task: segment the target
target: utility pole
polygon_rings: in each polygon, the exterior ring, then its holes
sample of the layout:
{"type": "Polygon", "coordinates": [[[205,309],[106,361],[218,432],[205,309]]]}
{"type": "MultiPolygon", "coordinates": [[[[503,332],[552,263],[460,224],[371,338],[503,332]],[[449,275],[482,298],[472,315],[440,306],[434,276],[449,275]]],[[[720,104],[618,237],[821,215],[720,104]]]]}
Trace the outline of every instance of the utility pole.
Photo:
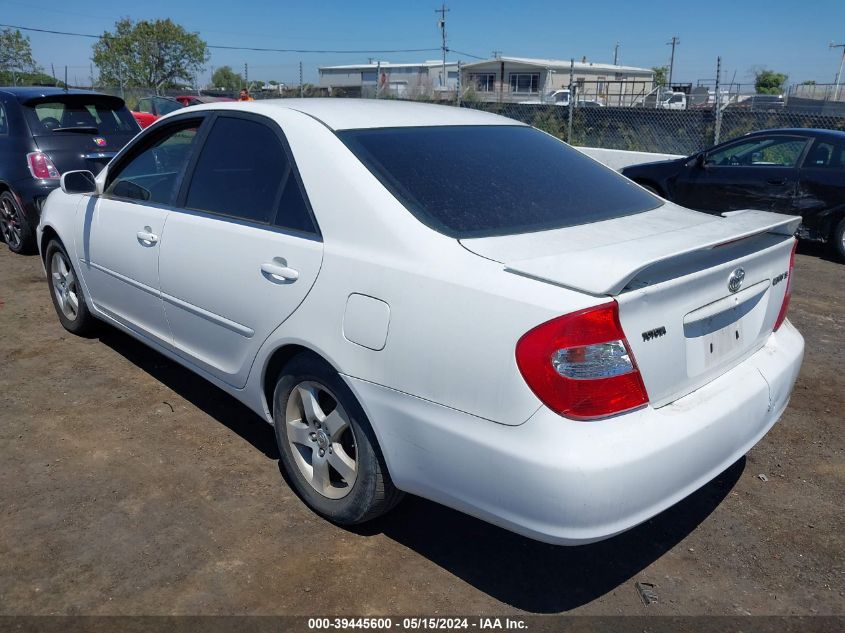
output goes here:
{"type": "Polygon", "coordinates": [[[681,42],[677,36],[673,36],[671,41],[666,45],[671,45],[672,48],[670,60],[670,67],[669,71],[668,84],[669,90],[672,90],[673,71],[674,67],[675,48],[681,42]]]}
{"type": "Polygon", "coordinates": [[[614,49],[614,59],[613,63],[614,65],[618,65],[618,52],[620,47],[620,43],[616,42],[614,49]]]}
{"type": "Polygon", "coordinates": [[[843,67],[845,64],[845,43],[841,44],[835,44],[831,42],[828,48],[842,48],[843,52],[840,64],[839,69],[836,75],[835,84],[834,100],[838,101],[839,97],[840,87],[840,83],[842,79],[843,67]]]}
{"type": "Polygon", "coordinates": [[[441,32],[442,71],[442,87],[445,91],[447,82],[446,63],[446,55],[447,51],[446,42],[446,23],[445,14],[449,11],[444,2],[440,9],[435,10],[435,13],[440,13],[440,18],[438,22],[441,32]]]}
{"type": "Polygon", "coordinates": [[[299,65],[299,80],[300,94],[300,98],[304,98],[303,76],[302,63],[300,60],[299,65]]]}
{"type": "Polygon", "coordinates": [[[498,50],[492,50],[491,54],[494,60],[499,60],[502,54],[502,51],[498,50]]]}
{"type": "Polygon", "coordinates": [[[244,63],[244,77],[245,87],[249,90],[248,68],[248,64],[244,63]]]}

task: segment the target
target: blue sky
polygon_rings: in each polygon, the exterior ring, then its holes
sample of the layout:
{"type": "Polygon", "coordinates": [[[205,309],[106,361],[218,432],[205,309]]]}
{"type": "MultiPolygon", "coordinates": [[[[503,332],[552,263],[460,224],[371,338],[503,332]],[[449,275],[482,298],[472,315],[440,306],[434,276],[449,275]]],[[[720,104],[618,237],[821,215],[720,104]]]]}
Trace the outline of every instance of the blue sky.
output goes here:
{"type": "MultiPolygon", "coordinates": [[[[683,0],[641,2],[608,0],[600,2],[451,0],[446,18],[450,48],[485,57],[497,49],[505,55],[564,59],[585,57],[596,62],[612,62],[614,43],[620,42],[619,63],[645,67],[668,64],[670,47],[665,44],[676,34],[681,42],[676,51],[675,79],[683,82],[715,78],[716,56],[722,56],[725,79],[744,83],[752,81],[752,69],[761,65],[788,74],[792,83],[811,79],[824,84],[833,82],[842,49],[829,50],[828,42],[845,43],[845,3],[841,0],[813,0],[806,2],[766,0],[688,2],[683,0]]],[[[70,4],[54,0],[0,0],[0,22],[24,26],[98,34],[111,28],[117,18],[149,19],[169,17],[191,31],[198,31],[207,43],[220,45],[320,49],[367,49],[440,48],[440,39],[434,11],[438,4],[428,1],[341,1],[309,2],[233,0],[179,1],[145,0],[70,4]]],[[[440,53],[310,54],[213,51],[205,79],[213,66],[230,65],[240,71],[248,62],[250,78],[296,83],[299,61],[303,61],[305,81],[316,81],[317,66],[361,62],[370,56],[395,62],[437,59],[440,53]]],[[[69,80],[88,81],[92,40],[28,32],[36,60],[48,71],[53,63],[58,76],[68,64],[69,80]]]]}

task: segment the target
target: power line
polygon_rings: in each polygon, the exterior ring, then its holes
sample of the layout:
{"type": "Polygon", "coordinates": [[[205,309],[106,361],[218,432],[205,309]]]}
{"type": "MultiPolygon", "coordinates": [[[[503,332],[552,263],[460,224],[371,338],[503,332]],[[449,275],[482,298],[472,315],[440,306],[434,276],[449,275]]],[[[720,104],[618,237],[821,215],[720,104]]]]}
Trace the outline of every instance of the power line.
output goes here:
{"type": "MultiPolygon", "coordinates": [[[[397,53],[430,52],[436,52],[442,50],[439,48],[395,49],[372,50],[374,49],[352,50],[304,49],[287,49],[217,45],[207,45],[208,49],[262,52],[318,54],[374,54],[397,53]]],[[[0,27],[10,28],[25,31],[67,36],[82,37],[93,39],[117,39],[110,36],[60,31],[7,24],[0,24],[0,27]]]]}
{"type": "Polygon", "coordinates": [[[449,52],[456,53],[463,56],[481,60],[485,60],[489,58],[487,58],[475,55],[460,51],[457,50],[452,48],[448,48],[447,51],[449,52]]]}

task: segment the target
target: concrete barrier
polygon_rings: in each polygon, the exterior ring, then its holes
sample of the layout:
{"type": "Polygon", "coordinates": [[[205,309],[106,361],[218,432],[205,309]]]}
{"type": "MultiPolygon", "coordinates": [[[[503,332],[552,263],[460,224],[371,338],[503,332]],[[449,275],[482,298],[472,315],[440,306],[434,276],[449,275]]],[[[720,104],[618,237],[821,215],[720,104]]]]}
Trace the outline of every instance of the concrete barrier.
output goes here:
{"type": "Polygon", "coordinates": [[[684,157],[680,155],[642,152],[597,148],[585,147],[575,147],[592,158],[616,170],[619,170],[630,165],[681,158],[684,157]]]}

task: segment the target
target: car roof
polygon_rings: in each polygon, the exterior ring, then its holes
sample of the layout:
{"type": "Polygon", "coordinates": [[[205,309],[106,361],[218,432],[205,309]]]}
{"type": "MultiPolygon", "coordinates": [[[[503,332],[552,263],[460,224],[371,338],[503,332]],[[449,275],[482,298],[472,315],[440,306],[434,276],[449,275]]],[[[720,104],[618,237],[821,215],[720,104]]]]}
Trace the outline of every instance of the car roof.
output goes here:
{"type": "Polygon", "coordinates": [[[92,95],[117,98],[107,94],[94,91],[73,89],[66,90],[62,88],[49,86],[28,86],[24,87],[10,86],[0,86],[0,92],[14,96],[20,101],[24,102],[33,99],[58,95],[92,95]]]}
{"type": "Polygon", "coordinates": [[[330,98],[272,99],[247,102],[221,102],[203,105],[192,106],[191,111],[210,110],[233,110],[260,113],[272,117],[274,112],[284,109],[299,111],[319,121],[334,131],[353,129],[404,127],[475,125],[525,125],[516,121],[491,113],[473,109],[406,101],[391,100],[330,98]]]}
{"type": "Polygon", "coordinates": [[[832,137],[840,140],[845,139],[845,131],[837,130],[814,128],[771,128],[752,132],[745,135],[750,137],[775,133],[782,134],[793,134],[805,136],[822,137],[832,137]]]}

